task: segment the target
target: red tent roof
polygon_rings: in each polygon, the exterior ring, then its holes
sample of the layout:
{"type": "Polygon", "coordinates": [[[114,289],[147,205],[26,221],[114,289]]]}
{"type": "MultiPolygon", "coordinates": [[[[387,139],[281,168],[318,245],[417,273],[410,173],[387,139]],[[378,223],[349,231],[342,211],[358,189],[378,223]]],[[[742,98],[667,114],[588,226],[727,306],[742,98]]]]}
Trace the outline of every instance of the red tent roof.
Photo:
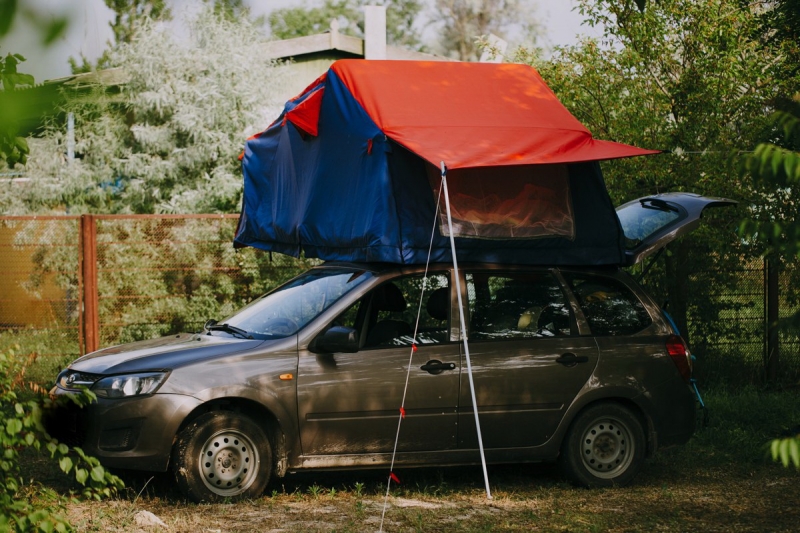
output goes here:
{"type": "Polygon", "coordinates": [[[526,65],[482,63],[352,60],[339,60],[329,69],[338,76],[378,126],[387,136],[435,165],[443,160],[450,169],[485,166],[562,163],[612,159],[659,153],[619,143],[594,139],[589,131],[564,107],[534,69],[526,65]]]}

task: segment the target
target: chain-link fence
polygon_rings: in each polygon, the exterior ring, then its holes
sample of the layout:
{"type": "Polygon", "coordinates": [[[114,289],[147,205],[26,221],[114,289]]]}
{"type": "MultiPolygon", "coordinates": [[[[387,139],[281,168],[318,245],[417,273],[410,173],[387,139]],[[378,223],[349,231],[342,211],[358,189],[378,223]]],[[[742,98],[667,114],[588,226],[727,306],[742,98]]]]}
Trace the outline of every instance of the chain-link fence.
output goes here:
{"type": "MultiPolygon", "coordinates": [[[[694,272],[690,279],[690,288],[700,284],[704,286],[704,290],[693,291],[689,308],[689,337],[692,342],[692,350],[696,357],[695,375],[702,382],[736,387],[748,384],[758,384],[766,382],[770,331],[768,310],[769,300],[769,280],[767,263],[761,259],[742,260],[740,268],[724,271],[716,270],[694,272]]],[[[800,346],[798,304],[800,300],[800,264],[790,263],[781,265],[776,283],[778,317],[774,327],[776,331],[777,359],[774,380],[782,384],[795,384],[800,382],[800,346]]]]}
{"type": "MultiPolygon", "coordinates": [[[[723,381],[729,383],[757,383],[764,375],[764,358],[766,337],[765,274],[763,261],[756,261],[730,274],[736,279],[735,283],[713,285],[708,294],[711,302],[695,302],[690,306],[689,325],[689,336],[692,341],[692,349],[696,359],[695,374],[702,383],[717,383],[723,381]],[[709,308],[714,308],[715,313],[708,313],[709,308]]],[[[695,272],[690,283],[708,283],[717,272],[695,272]]]]}
{"type": "MultiPolygon", "coordinates": [[[[51,217],[0,217],[0,259],[3,267],[0,279],[0,350],[18,343],[23,351],[49,355],[76,356],[96,348],[184,331],[198,331],[208,318],[221,319],[269,289],[307,268],[310,262],[248,248],[236,251],[231,246],[237,215],[191,215],[87,216],[51,217]]],[[[714,283],[720,272],[694,272],[689,283],[705,285],[706,289],[689,307],[689,336],[697,359],[696,374],[704,383],[762,383],[767,340],[765,264],[758,259],[744,264],[736,272],[725,272],[726,283],[714,283]]],[[[783,382],[800,379],[800,337],[790,329],[781,328],[779,373],[783,382]]],[[[791,264],[782,271],[780,281],[780,315],[784,318],[794,315],[800,300],[800,267],[791,264]]]]}

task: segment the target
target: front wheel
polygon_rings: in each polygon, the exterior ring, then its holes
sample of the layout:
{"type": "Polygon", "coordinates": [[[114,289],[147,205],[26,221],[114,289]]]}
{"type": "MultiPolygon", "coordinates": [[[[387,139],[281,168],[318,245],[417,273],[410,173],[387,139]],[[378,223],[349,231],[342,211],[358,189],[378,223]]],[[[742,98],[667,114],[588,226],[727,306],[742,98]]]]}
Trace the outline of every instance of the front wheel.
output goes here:
{"type": "Polygon", "coordinates": [[[574,420],[562,444],[560,463],[564,474],[575,484],[587,487],[600,487],[623,486],[631,482],[640,468],[644,460],[646,443],[641,421],[628,409],[616,403],[603,403],[589,407],[574,420]]]}
{"type": "Polygon", "coordinates": [[[173,469],[178,486],[187,497],[196,502],[251,498],[261,496],[270,478],[272,457],[270,443],[263,429],[249,418],[236,412],[216,411],[202,415],[180,432],[173,449],[173,469]]]}

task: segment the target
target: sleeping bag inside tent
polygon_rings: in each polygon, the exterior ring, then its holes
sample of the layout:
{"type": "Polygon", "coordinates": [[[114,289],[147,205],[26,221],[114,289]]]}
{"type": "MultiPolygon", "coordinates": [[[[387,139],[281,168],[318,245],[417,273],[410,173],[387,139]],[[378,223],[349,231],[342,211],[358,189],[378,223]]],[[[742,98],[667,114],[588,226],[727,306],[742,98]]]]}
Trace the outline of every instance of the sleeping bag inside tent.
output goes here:
{"type": "Polygon", "coordinates": [[[289,101],[280,117],[266,130],[248,140],[243,154],[244,200],[234,245],[328,260],[412,264],[428,261],[452,261],[448,227],[437,201],[441,184],[440,163],[446,166],[456,248],[460,261],[564,265],[602,265],[623,263],[622,232],[597,161],[656,153],[618,143],[598,140],[564,108],[534,69],[525,65],[443,62],[340,60],[300,95],[289,101]]]}

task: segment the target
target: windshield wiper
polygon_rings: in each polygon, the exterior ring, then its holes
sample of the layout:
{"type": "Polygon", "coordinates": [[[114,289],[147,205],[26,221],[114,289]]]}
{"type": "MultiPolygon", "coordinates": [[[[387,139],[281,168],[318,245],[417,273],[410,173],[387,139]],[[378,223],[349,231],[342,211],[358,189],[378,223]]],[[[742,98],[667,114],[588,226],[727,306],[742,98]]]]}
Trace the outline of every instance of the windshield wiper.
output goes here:
{"type": "Polygon", "coordinates": [[[228,323],[218,324],[215,320],[211,319],[205,323],[205,329],[211,331],[223,331],[240,337],[246,339],[253,339],[253,336],[249,334],[246,330],[227,324],[228,323]]]}

